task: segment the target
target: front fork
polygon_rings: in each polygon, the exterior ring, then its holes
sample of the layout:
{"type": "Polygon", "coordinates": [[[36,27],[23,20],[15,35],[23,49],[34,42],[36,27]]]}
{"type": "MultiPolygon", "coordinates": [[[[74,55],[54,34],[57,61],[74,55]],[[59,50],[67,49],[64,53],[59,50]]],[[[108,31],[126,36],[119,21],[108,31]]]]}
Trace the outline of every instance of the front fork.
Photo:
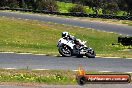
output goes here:
{"type": "Polygon", "coordinates": [[[94,52],[92,48],[88,48],[87,51],[88,53],[92,54],[94,52]]]}

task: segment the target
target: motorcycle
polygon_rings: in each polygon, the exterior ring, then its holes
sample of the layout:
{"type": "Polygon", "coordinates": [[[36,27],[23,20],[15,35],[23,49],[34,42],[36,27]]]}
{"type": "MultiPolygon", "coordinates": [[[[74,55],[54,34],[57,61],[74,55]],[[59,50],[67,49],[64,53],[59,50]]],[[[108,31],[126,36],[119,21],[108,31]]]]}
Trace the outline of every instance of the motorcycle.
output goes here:
{"type": "Polygon", "coordinates": [[[78,41],[81,45],[74,44],[76,43],[72,40],[66,40],[62,38],[60,38],[57,45],[59,53],[63,56],[66,57],[76,56],[82,58],[84,56],[88,57],[89,58],[95,58],[96,55],[94,50],[92,48],[88,47],[87,48],[86,41],[81,41],[79,38],[78,41]]]}

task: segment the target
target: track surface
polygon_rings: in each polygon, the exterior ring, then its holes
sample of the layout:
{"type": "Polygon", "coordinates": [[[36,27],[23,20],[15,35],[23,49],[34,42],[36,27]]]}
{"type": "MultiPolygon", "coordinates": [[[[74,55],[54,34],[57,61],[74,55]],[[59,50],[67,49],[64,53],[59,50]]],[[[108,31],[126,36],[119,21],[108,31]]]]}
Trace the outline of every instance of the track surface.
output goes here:
{"type": "MultiPolygon", "coordinates": [[[[0,68],[26,68],[27,66],[33,69],[70,69],[72,70],[77,69],[77,68],[80,64],[86,67],[84,68],[88,70],[92,70],[107,71],[105,70],[111,71],[124,72],[128,72],[132,71],[132,60],[121,59],[99,58],[92,59],[84,58],[76,58],[72,57],[68,58],[60,57],[51,57],[45,56],[27,55],[26,55],[8,54],[0,54],[0,68]]],[[[35,20],[50,22],[52,22],[64,24],[68,24],[76,26],[92,28],[98,29],[100,30],[111,31],[124,34],[131,35],[132,35],[132,26],[120,25],[113,24],[109,24],[97,22],[88,22],[90,21],[85,22],[83,21],[70,19],[54,17],[50,16],[45,16],[29,14],[20,13],[8,12],[0,12],[0,16],[7,16],[19,18],[35,20]]]]}
{"type": "Polygon", "coordinates": [[[85,58],[67,57],[58,57],[52,56],[36,55],[31,55],[17,54],[11,53],[13,54],[5,53],[1,53],[0,56],[0,68],[12,68],[23,69],[28,67],[30,69],[61,69],[76,70],[80,64],[81,65],[87,70],[90,70],[105,71],[123,72],[132,72],[132,59],[117,59],[119,58],[114,59],[110,58],[91,58],[83,57],[85,58]]]}
{"type": "MultiPolygon", "coordinates": [[[[37,55],[27,55],[3,53],[1,53],[0,56],[0,68],[19,68],[17,69],[23,68],[21,69],[29,67],[29,69],[68,69],[73,70],[77,69],[80,64],[87,70],[91,70],[106,71],[125,72],[132,72],[132,59],[124,59],[100,58],[91,58],[93,59],[85,58],[78,58],[72,57],[68,58],[64,57],[43,56],[37,55]]],[[[87,21],[87,22],[76,20],[62,18],[54,17],[43,16],[24,14],[15,13],[5,12],[0,12],[0,16],[7,16],[19,18],[35,20],[58,23],[71,25],[89,28],[95,28],[95,29],[107,31],[114,32],[121,34],[123,34],[132,35],[132,26],[119,25],[113,24],[109,24],[97,22],[91,22],[87,21]]],[[[132,88],[132,85],[130,84],[90,84],[91,85],[87,85],[83,86],[83,88],[123,88],[132,88]]],[[[53,85],[47,86],[29,87],[10,85],[0,85],[0,88],[82,88],[81,86],[75,85],[76,86],[71,85],[65,86],[58,85],[58,86],[53,85]]]]}
{"type": "MultiPolygon", "coordinates": [[[[44,56],[26,55],[8,54],[0,54],[0,67],[3,68],[26,68],[27,66],[34,69],[69,69],[73,70],[78,68],[79,64],[84,65],[87,70],[92,70],[107,71],[105,70],[112,71],[124,72],[128,72],[132,71],[132,60],[119,59],[101,58],[90,59],[86,58],[76,58],[72,57],[68,58],[60,57],[50,57],[44,56]]],[[[89,27],[93,28],[107,31],[111,31],[124,34],[132,35],[132,26],[120,25],[110,24],[95,22],[88,22],[90,21],[84,22],[84,21],[68,19],[55,17],[49,16],[45,16],[29,14],[9,12],[0,12],[0,16],[7,16],[19,18],[35,20],[50,22],[54,22],[63,24],[67,24],[84,27],[89,27]]]]}
{"type": "Polygon", "coordinates": [[[112,32],[115,32],[121,34],[132,35],[132,26],[122,25],[111,24],[96,22],[84,21],[69,19],[56,17],[50,16],[42,16],[40,15],[26,14],[15,13],[11,12],[13,13],[9,12],[0,12],[0,16],[6,16],[20,18],[27,19],[36,20],[48,22],[53,22],[63,24],[65,24],[77,26],[88,28],[92,28],[96,29],[101,30],[112,32]]]}
{"type": "Polygon", "coordinates": [[[0,88],[132,88],[132,84],[88,84],[83,86],[75,85],[44,85],[33,87],[34,86],[30,87],[26,86],[22,86],[8,85],[0,85],[0,88]]]}

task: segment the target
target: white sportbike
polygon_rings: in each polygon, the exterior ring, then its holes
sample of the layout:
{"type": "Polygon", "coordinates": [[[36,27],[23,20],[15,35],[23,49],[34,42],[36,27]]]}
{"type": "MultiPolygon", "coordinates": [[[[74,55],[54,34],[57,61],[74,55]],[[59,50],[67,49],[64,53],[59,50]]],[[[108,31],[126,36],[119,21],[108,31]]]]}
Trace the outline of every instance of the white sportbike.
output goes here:
{"type": "Polygon", "coordinates": [[[81,45],[76,45],[73,40],[68,40],[68,41],[62,38],[60,38],[57,45],[59,53],[63,56],[66,57],[74,56],[81,57],[85,56],[89,58],[95,58],[96,55],[94,50],[91,48],[86,46],[86,41],[81,41],[79,38],[78,40],[81,45]]]}

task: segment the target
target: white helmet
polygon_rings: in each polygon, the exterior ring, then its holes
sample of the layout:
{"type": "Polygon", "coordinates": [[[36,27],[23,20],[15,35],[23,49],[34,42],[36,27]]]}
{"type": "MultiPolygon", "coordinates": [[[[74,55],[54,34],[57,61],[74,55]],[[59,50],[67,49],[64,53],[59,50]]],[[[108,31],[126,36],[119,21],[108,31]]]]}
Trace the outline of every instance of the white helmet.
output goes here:
{"type": "Polygon", "coordinates": [[[65,38],[69,36],[69,33],[67,32],[62,32],[62,38],[65,38]]]}

